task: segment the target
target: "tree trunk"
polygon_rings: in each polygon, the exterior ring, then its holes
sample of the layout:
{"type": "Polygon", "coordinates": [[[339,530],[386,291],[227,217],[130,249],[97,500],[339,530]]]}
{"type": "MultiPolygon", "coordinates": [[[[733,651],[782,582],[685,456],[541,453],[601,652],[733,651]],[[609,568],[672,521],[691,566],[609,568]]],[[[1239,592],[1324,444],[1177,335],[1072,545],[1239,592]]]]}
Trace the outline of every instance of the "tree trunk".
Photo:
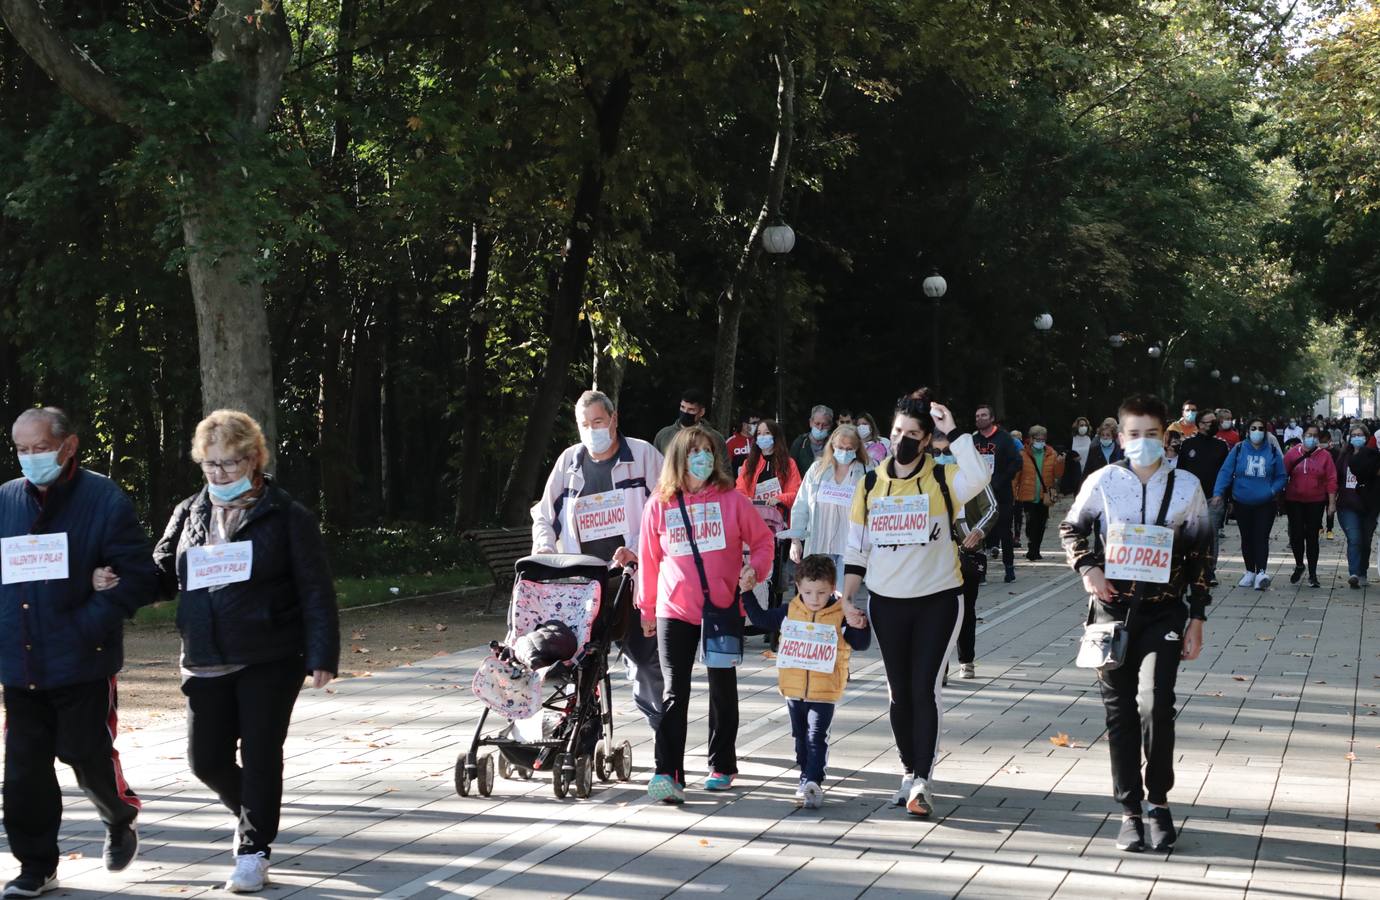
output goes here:
{"type": "Polygon", "coordinates": [[[566,390],[569,368],[580,342],[577,331],[586,277],[595,242],[607,173],[607,164],[617,152],[621,127],[631,95],[631,76],[623,71],[612,80],[595,109],[600,151],[597,158],[584,165],[576,194],[565,252],[557,284],[548,304],[547,328],[548,354],[526,425],[522,445],[514,461],[503,503],[502,521],[509,525],[521,525],[528,517],[529,506],[536,493],[551,436],[566,390]]]}
{"type": "Polygon", "coordinates": [[[712,418],[721,433],[728,433],[731,428],[735,398],[736,366],[741,318],[746,300],[746,289],[762,252],[761,233],[771,219],[780,215],[782,197],[787,179],[794,132],[795,77],[787,47],[783,41],[774,56],[778,72],[777,129],[768,176],[767,194],[740,254],[738,264],[718,303],[718,327],[713,368],[712,418]]]}
{"type": "Polygon", "coordinates": [[[240,409],[255,418],[264,430],[273,467],[277,437],[273,393],[271,349],[263,286],[255,272],[253,246],[224,248],[217,254],[212,248],[204,215],[189,206],[183,209],[183,230],[187,251],[187,264],[197,321],[203,409],[206,413],[221,408],[240,409]]]}
{"type": "Polygon", "coordinates": [[[454,516],[456,527],[462,530],[478,523],[480,519],[478,499],[482,475],[484,436],[490,420],[487,408],[486,362],[488,323],[482,304],[487,292],[494,239],[483,231],[479,225],[473,225],[472,230],[471,265],[468,284],[465,365],[465,379],[462,397],[462,423],[460,475],[454,516]]]}

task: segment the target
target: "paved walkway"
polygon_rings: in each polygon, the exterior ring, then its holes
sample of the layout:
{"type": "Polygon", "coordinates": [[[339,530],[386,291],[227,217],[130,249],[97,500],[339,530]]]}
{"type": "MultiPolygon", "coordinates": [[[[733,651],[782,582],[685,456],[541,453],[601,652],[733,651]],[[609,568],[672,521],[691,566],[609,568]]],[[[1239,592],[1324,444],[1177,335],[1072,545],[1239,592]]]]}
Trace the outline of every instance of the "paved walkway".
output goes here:
{"type": "MultiPolygon", "coordinates": [[[[1177,786],[1170,798],[1184,832],[1173,854],[1124,855],[1111,845],[1117,827],[1100,706],[1089,674],[1071,665],[1084,602],[1073,577],[1055,558],[1020,565],[1015,585],[989,585],[980,600],[978,680],[952,682],[945,694],[943,757],[937,769],[937,817],[919,822],[884,804],[899,776],[887,722],[885,684],[876,650],[858,657],[852,686],[835,720],[826,806],[816,811],[794,809],[793,745],[772,670],[754,655],[741,673],[743,775],[727,796],[693,791],[683,809],[648,804],[643,793],[651,737],[619,688],[618,726],[635,742],[637,773],[631,785],[598,786],[590,801],[555,800],[548,781],[499,781],[492,799],[457,798],[452,785],[454,757],[471,734],[479,710],[467,687],[480,650],[337,684],[333,693],[304,692],[290,741],[283,830],[274,858],[272,897],[352,898],[515,897],[923,897],[1380,898],[1380,592],[1347,589],[1342,540],[1324,543],[1324,589],[1290,586],[1286,564],[1269,593],[1235,589],[1241,563],[1233,529],[1204,655],[1180,673],[1177,786]]],[[[61,896],[169,897],[218,891],[230,861],[230,819],[186,769],[181,729],[162,729],[121,737],[126,771],[145,799],[142,856],[126,874],[110,875],[99,866],[101,828],[64,768],[68,810],[62,834],[61,896]]],[[[696,706],[691,739],[704,740],[703,705],[696,706]]],[[[692,750],[691,771],[704,767],[702,744],[692,750]]]]}

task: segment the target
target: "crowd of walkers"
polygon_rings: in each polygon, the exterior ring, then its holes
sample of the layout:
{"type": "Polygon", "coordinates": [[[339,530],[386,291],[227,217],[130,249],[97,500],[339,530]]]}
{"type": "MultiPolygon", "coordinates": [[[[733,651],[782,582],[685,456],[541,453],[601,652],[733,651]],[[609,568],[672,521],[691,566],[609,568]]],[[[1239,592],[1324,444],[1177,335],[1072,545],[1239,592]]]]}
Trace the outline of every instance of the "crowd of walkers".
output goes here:
{"type": "MultiPolygon", "coordinates": [[[[902,396],[886,420],[817,405],[806,430],[791,441],[779,421],[745,415],[727,440],[707,424],[704,395],[683,391],[676,420],[648,442],[623,434],[612,399],[587,390],[573,409],[580,441],[561,453],[533,510],[533,553],[581,554],[636,571],[637,622],[618,640],[637,707],[656,736],[648,797],[676,805],[690,786],[685,757],[694,667],[709,660],[708,637],[751,623],[774,639],[779,683],[795,736],[800,806],[824,803],[830,723],[847,688],[851,654],[877,643],[889,692],[889,718],[902,779],[891,801],[919,818],[932,815],[945,683],[955,654],[960,678],[976,678],[976,602],[990,562],[1001,561],[1005,582],[1016,581],[1015,550],[1040,563],[1052,508],[1072,497],[1058,530],[1063,552],[1088,592],[1088,627],[1114,625],[1125,631],[1124,658],[1098,668],[1124,850],[1165,849],[1176,839],[1167,796],[1173,784],[1175,680],[1180,662],[1199,656],[1226,521],[1235,518],[1243,543],[1242,588],[1268,590],[1271,525],[1280,512],[1287,517],[1293,582],[1318,587],[1319,544],[1339,522],[1347,543],[1349,586],[1365,585],[1380,502],[1380,453],[1369,421],[1236,420],[1230,411],[1184,402],[1176,419],[1156,397],[1133,395],[1109,418],[1076,418],[1065,442],[1037,423],[1018,433],[1004,427],[992,404],[978,404],[968,430],[924,387],[902,396]],[[581,534],[575,513],[590,503],[619,508],[617,529],[581,534]]],[[[189,444],[206,484],[176,507],[160,540],[152,546],[117,484],[79,464],[79,440],[67,413],[49,406],[22,413],[11,430],[23,476],[0,487],[4,572],[0,593],[0,664],[6,716],[3,824],[22,871],[3,889],[6,897],[33,897],[56,889],[62,799],[53,763],[67,762],[106,827],[104,865],[122,871],[137,855],[140,796],[126,783],[115,744],[123,622],[144,605],[177,596],[183,694],[187,697],[189,766],[234,817],[236,844],[228,891],[263,889],[280,820],[284,742],[303,681],[321,689],[338,673],[338,610],[322,537],[311,513],[274,482],[262,429],[243,412],[216,410],[197,426],[189,444]]],[[[699,785],[706,791],[731,791],[737,775],[738,683],[732,659],[708,665],[708,769],[699,785]]]]}

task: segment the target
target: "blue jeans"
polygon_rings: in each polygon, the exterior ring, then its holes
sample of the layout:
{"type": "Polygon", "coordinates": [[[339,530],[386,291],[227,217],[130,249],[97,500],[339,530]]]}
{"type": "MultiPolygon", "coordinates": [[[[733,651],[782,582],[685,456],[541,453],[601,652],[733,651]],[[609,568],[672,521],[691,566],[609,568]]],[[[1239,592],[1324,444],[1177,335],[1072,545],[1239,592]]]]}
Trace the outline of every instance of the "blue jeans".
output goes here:
{"type": "Polygon", "coordinates": [[[1347,555],[1349,575],[1364,578],[1370,564],[1372,540],[1377,526],[1377,514],[1339,508],[1336,514],[1347,539],[1347,555]]]}
{"type": "Polygon", "coordinates": [[[792,733],[795,739],[797,763],[801,772],[801,783],[809,781],[822,785],[825,777],[825,767],[827,763],[829,731],[835,708],[834,704],[793,699],[786,699],[792,725],[792,733]]]}

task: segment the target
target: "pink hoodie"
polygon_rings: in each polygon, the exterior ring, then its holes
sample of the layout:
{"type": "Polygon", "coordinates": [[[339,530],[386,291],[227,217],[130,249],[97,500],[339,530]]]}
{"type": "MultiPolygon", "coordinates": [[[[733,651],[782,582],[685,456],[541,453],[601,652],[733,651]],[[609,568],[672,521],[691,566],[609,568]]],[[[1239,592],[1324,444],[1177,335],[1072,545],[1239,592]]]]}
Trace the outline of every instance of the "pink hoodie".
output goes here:
{"type": "Polygon", "coordinates": [[[1298,444],[1289,450],[1284,459],[1284,464],[1288,479],[1285,495],[1287,501],[1316,503],[1326,501],[1328,496],[1337,492],[1338,482],[1336,467],[1331,455],[1327,450],[1317,448],[1305,458],[1303,444],[1298,444]]]}
{"type": "MultiPolygon", "coordinates": [[[[732,604],[743,563],[743,544],[750,549],[750,562],[760,582],[771,572],[775,545],[769,529],[745,496],[731,488],[724,490],[711,487],[683,498],[692,518],[697,522],[695,537],[705,568],[713,604],[724,609],[732,604]]],[[[682,518],[674,497],[669,503],[654,496],[644,509],[638,547],[638,606],[645,621],[655,617],[671,618],[698,625],[702,622],[703,592],[684,528],[676,527],[682,518]]]]}

